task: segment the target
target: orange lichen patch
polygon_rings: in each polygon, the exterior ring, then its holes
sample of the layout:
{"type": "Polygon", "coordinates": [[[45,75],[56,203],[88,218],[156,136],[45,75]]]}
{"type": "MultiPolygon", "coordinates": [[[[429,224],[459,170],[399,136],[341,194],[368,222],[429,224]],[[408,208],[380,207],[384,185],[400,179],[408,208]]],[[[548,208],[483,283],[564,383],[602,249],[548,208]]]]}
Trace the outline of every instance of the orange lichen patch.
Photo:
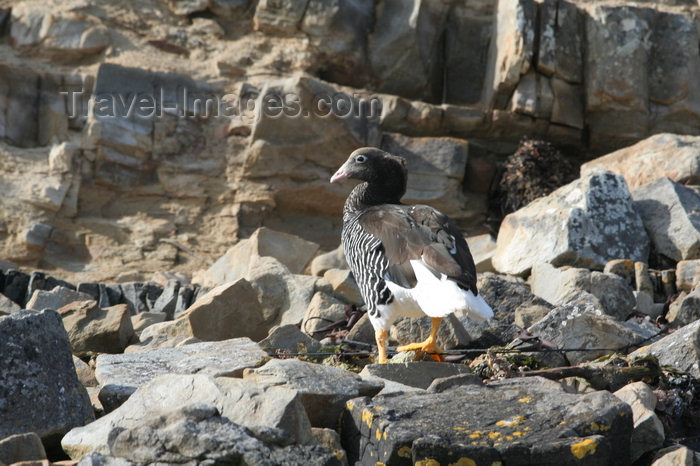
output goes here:
{"type": "Polygon", "coordinates": [[[425,458],[425,459],[417,461],[414,466],[440,466],[439,462],[431,458],[425,458]]]}
{"type": "Polygon", "coordinates": [[[477,431],[479,430],[475,431],[471,434],[470,433],[469,438],[475,439],[480,437],[483,433],[482,431],[477,431]]]}
{"type": "Polygon", "coordinates": [[[382,435],[383,439],[386,440],[387,440],[388,434],[387,436],[387,432],[385,429],[382,435]]]}
{"type": "Polygon", "coordinates": [[[592,422],[590,427],[593,432],[604,432],[609,430],[613,427],[611,425],[599,424],[595,422],[592,422]]]}
{"type": "Polygon", "coordinates": [[[506,439],[504,440],[510,441],[514,440],[514,437],[512,435],[508,435],[504,437],[506,439]]]}
{"type": "Polygon", "coordinates": [[[572,453],[576,458],[581,459],[589,455],[594,454],[596,450],[597,444],[594,440],[590,439],[585,439],[581,441],[574,444],[570,447],[572,453]]]}
{"type": "Polygon", "coordinates": [[[363,409],[361,416],[362,422],[365,423],[370,429],[372,426],[374,416],[372,412],[366,409],[363,409]]]}
{"type": "Polygon", "coordinates": [[[411,448],[408,446],[402,446],[398,451],[398,456],[401,457],[407,458],[411,458],[411,448]]]}
{"type": "Polygon", "coordinates": [[[382,438],[382,431],[381,433],[380,429],[377,429],[375,433],[375,435],[377,440],[381,440],[382,438]]]}
{"type": "Polygon", "coordinates": [[[334,449],[333,454],[337,459],[342,461],[342,459],[344,455],[344,451],[336,450],[335,451],[334,449]]]}
{"type": "Polygon", "coordinates": [[[492,431],[494,432],[489,432],[488,435],[489,439],[494,440],[500,437],[501,437],[502,434],[500,432],[492,431]]]}
{"type": "Polygon", "coordinates": [[[532,398],[530,397],[525,397],[518,399],[518,402],[523,403],[528,403],[532,402],[532,398]]]}
{"type": "Polygon", "coordinates": [[[492,462],[491,466],[502,466],[502,462],[500,461],[496,461],[492,462]]]}
{"type": "Polygon", "coordinates": [[[475,461],[469,458],[463,457],[459,458],[457,462],[451,463],[450,462],[448,466],[477,466],[475,461]]]}
{"type": "Polygon", "coordinates": [[[376,462],[376,466],[386,466],[386,464],[382,462],[378,461],[376,462]]]}
{"type": "Polygon", "coordinates": [[[500,420],[496,422],[496,425],[501,426],[514,426],[525,420],[525,417],[521,416],[515,416],[511,418],[506,420],[500,420]]]}
{"type": "Polygon", "coordinates": [[[526,433],[521,431],[516,431],[512,433],[512,435],[518,437],[522,437],[526,435],[526,433]]]}
{"type": "Polygon", "coordinates": [[[529,426],[526,426],[523,430],[525,431],[529,431],[533,429],[529,426]]]}
{"type": "Polygon", "coordinates": [[[350,400],[346,402],[346,409],[352,411],[354,407],[354,403],[350,400]]]}

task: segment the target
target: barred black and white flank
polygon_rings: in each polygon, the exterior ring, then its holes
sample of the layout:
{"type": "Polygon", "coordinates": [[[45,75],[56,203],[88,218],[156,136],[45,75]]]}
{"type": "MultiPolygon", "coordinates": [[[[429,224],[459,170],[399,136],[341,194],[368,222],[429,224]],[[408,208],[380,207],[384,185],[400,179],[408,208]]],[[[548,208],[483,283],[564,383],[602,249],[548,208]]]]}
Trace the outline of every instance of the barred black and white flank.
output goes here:
{"type": "Polygon", "coordinates": [[[398,316],[419,317],[427,315],[433,318],[433,331],[427,340],[419,344],[400,347],[397,350],[420,349],[435,353],[439,352],[434,340],[441,318],[462,309],[477,320],[493,317],[493,311],[478,293],[474,262],[462,234],[447,216],[426,205],[403,205],[400,201],[406,190],[407,172],[404,159],[375,148],[361,148],[352,153],[347,161],[331,178],[331,183],[351,177],[362,181],[350,194],[344,206],[342,240],[345,254],[364,298],[376,336],[379,349],[379,362],[386,362],[386,339],[388,330],[398,316]]]}

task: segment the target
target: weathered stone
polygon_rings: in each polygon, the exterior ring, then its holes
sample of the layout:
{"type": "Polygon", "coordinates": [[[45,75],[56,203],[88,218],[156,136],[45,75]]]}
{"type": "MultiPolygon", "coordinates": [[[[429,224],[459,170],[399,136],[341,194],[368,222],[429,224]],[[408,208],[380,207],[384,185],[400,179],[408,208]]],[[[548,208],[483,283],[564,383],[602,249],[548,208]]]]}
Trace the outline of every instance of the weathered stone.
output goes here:
{"type": "Polygon", "coordinates": [[[644,262],[635,262],[635,274],[636,290],[642,292],[648,293],[650,296],[654,296],[654,286],[651,280],[649,272],[648,265],[644,262]]]}
{"type": "Polygon", "coordinates": [[[675,445],[668,448],[660,449],[654,457],[654,460],[651,466],[694,466],[700,459],[698,453],[685,446],[679,445],[675,445]]]}
{"type": "Polygon", "coordinates": [[[430,1],[416,0],[410,9],[402,2],[394,0],[382,0],[375,10],[375,21],[373,31],[370,35],[368,45],[368,56],[379,92],[389,92],[411,98],[418,98],[429,101],[437,97],[434,78],[439,71],[441,64],[437,58],[440,48],[440,40],[444,30],[450,3],[445,1],[430,1]]]}
{"type": "Polygon", "coordinates": [[[679,292],[683,291],[688,292],[694,289],[697,284],[700,283],[700,260],[686,260],[677,262],[676,273],[676,287],[679,292]]]}
{"type": "Polygon", "coordinates": [[[700,369],[699,365],[700,355],[700,320],[687,325],[650,345],[640,348],[629,355],[629,357],[634,358],[642,357],[650,354],[656,356],[660,364],[672,366],[679,370],[688,372],[695,377],[700,377],[700,369]]]}
{"type": "Polygon", "coordinates": [[[68,334],[74,354],[80,355],[100,353],[122,353],[134,335],[134,331],[127,306],[123,304],[100,309],[95,301],[90,300],[71,303],[59,308],[57,312],[61,315],[62,320],[68,334]]]}
{"type": "Polygon", "coordinates": [[[674,302],[672,302],[665,317],[669,324],[682,327],[700,319],[700,287],[697,287],[689,293],[681,292],[674,302]]]}
{"type": "Polygon", "coordinates": [[[257,298],[257,294],[248,281],[240,279],[235,282],[218,286],[197,300],[183,315],[180,319],[187,319],[190,324],[193,336],[204,341],[214,341],[240,337],[248,337],[256,341],[263,339],[267,334],[269,326],[265,325],[261,307],[257,298]]]}
{"type": "Polygon", "coordinates": [[[311,270],[311,274],[315,276],[323,276],[326,271],[330,269],[349,269],[349,266],[346,261],[342,245],[335,249],[326,253],[321,254],[315,257],[311,262],[310,268],[311,270]]]}
{"type": "Polygon", "coordinates": [[[678,183],[685,184],[700,184],[700,136],[670,134],[666,133],[652,136],[637,143],[586,163],[581,166],[581,177],[588,177],[596,170],[601,169],[609,170],[622,176],[631,190],[665,176],[678,183]]]}
{"type": "MultiPolygon", "coordinates": [[[[403,318],[396,321],[390,330],[390,336],[401,345],[409,344],[423,341],[430,335],[432,324],[431,318],[426,316],[421,318],[403,318]]],[[[458,317],[452,313],[444,318],[440,325],[436,339],[438,346],[443,350],[448,350],[467,347],[471,342],[471,337],[458,317]]]]}
{"type": "Polygon", "coordinates": [[[0,293],[0,316],[5,315],[13,314],[22,310],[22,308],[3,294],[0,293]]]}
{"type": "Polygon", "coordinates": [[[169,3],[171,9],[175,14],[180,15],[189,15],[197,12],[204,11],[209,5],[209,0],[171,0],[169,3]]]}
{"type": "Polygon", "coordinates": [[[3,65],[0,69],[0,75],[7,84],[8,88],[4,111],[5,119],[3,127],[4,131],[2,135],[15,145],[22,147],[31,147],[37,145],[38,123],[38,117],[39,77],[37,73],[31,70],[3,65]]]}
{"type": "Polygon", "coordinates": [[[641,341],[643,338],[609,316],[605,314],[603,310],[586,301],[576,298],[567,303],[554,309],[546,316],[529,328],[529,332],[543,339],[549,340],[561,348],[579,348],[589,350],[601,348],[597,351],[567,351],[566,355],[571,364],[578,364],[582,362],[589,361],[637,342],[641,341]]]}
{"type": "Polygon", "coordinates": [[[567,303],[570,296],[580,290],[588,292],[597,297],[606,313],[617,320],[624,320],[633,312],[636,302],[633,291],[622,278],[617,275],[602,273],[585,269],[575,268],[558,269],[549,264],[540,263],[533,266],[530,281],[533,293],[545,300],[555,305],[562,305],[567,303]]]}
{"type": "Polygon", "coordinates": [[[46,442],[53,443],[61,435],[76,426],[80,426],[92,421],[94,417],[87,393],[79,381],[73,365],[70,344],[59,315],[53,311],[32,311],[26,310],[0,319],[0,352],[3,356],[0,360],[0,386],[4,387],[0,402],[0,438],[22,432],[34,432],[46,442]]]}
{"type": "Polygon", "coordinates": [[[162,313],[158,312],[141,312],[131,317],[132,325],[134,332],[137,334],[141,333],[144,329],[151,325],[158,323],[161,323],[165,321],[166,315],[162,313]]]}
{"type": "Polygon", "coordinates": [[[352,327],[346,336],[346,340],[355,341],[370,344],[376,344],[375,335],[375,330],[371,322],[367,313],[365,313],[352,327]]]}
{"type": "Polygon", "coordinates": [[[14,463],[26,461],[38,461],[47,459],[45,450],[40,438],[34,432],[25,433],[12,435],[0,440],[0,463],[9,465],[14,463]]]}
{"type": "Polygon", "coordinates": [[[614,274],[619,276],[624,279],[627,284],[632,288],[636,288],[635,271],[635,267],[634,262],[628,259],[615,259],[607,262],[602,272],[609,274],[614,274]]]}
{"type": "Polygon", "coordinates": [[[469,369],[466,365],[458,364],[440,363],[432,361],[427,362],[417,362],[382,364],[372,364],[365,366],[359,376],[368,379],[378,378],[400,383],[406,385],[423,389],[427,389],[436,379],[444,378],[469,373],[469,369]]]}
{"type": "Polygon", "coordinates": [[[211,10],[216,14],[225,18],[236,18],[248,8],[250,1],[248,0],[209,0],[208,5],[211,10]]]}
{"type": "Polygon", "coordinates": [[[281,2],[277,2],[269,0],[261,0],[256,7],[254,19],[254,28],[269,33],[293,33],[298,30],[303,16],[309,0],[286,0],[281,2]]]}
{"type": "Polygon", "coordinates": [[[340,436],[336,430],[328,428],[318,428],[314,427],[312,430],[312,434],[315,442],[331,450],[336,457],[344,466],[348,466],[347,455],[343,449],[340,436]]]}
{"type": "Polygon", "coordinates": [[[329,281],[333,287],[333,291],[335,296],[349,303],[358,305],[363,303],[363,299],[358,286],[351,271],[346,269],[329,269],[324,273],[323,278],[329,281]]]}
{"type": "Polygon", "coordinates": [[[78,376],[79,381],[86,387],[96,387],[98,384],[94,374],[94,368],[89,365],[79,358],[74,355],[72,359],[75,367],[75,370],[78,376]]]}
{"type": "Polygon", "coordinates": [[[495,272],[492,263],[492,258],[495,253],[496,247],[496,242],[492,236],[488,233],[486,234],[478,235],[465,238],[475,263],[477,273],[491,272],[495,272]]]}
{"type": "Polygon", "coordinates": [[[166,374],[158,377],[142,386],[118,409],[85,426],[71,430],[62,440],[62,449],[73,458],[78,458],[93,450],[102,453],[109,453],[108,443],[110,434],[114,428],[125,429],[137,425],[140,420],[160,414],[165,410],[171,410],[196,403],[206,403],[215,405],[223,416],[254,431],[276,430],[289,440],[302,444],[308,443],[311,438],[310,425],[296,391],[278,387],[260,386],[244,380],[227,377],[214,378],[210,376],[201,374],[192,375],[166,374]]]}
{"type": "Polygon", "coordinates": [[[322,329],[330,324],[343,319],[346,317],[345,312],[347,305],[334,297],[322,292],[317,292],[314,295],[308,307],[301,326],[301,331],[318,340],[322,339],[325,335],[322,329]]]}
{"type": "Polygon", "coordinates": [[[33,222],[26,231],[24,237],[24,241],[27,247],[43,250],[45,247],[53,230],[52,226],[42,222],[33,222]]]}
{"type": "Polygon", "coordinates": [[[258,257],[271,256],[280,262],[292,273],[302,273],[311,259],[319,248],[317,244],[307,241],[295,236],[263,227],[256,230],[250,238],[242,240],[223,255],[201,277],[202,284],[208,286],[215,286],[247,277],[250,266],[258,257]]]}
{"type": "Polygon", "coordinates": [[[240,376],[245,368],[260,365],[267,355],[258,345],[246,338],[237,338],[218,342],[204,342],[178,347],[129,354],[103,355],[97,356],[95,375],[101,386],[100,399],[107,413],[112,411],[122,404],[141,386],[162,374],[202,374],[214,376],[240,376]]]}
{"type": "Polygon", "coordinates": [[[554,100],[553,103],[551,117],[551,122],[560,124],[575,128],[584,129],[584,119],[583,90],[581,85],[572,84],[557,78],[551,79],[551,86],[554,100]]]}
{"type": "Polygon", "coordinates": [[[515,310],[514,317],[514,324],[522,328],[527,328],[548,314],[551,309],[551,305],[532,304],[530,305],[524,305],[520,306],[515,310]]]}
{"type": "Polygon", "coordinates": [[[30,278],[30,276],[20,271],[14,269],[10,269],[5,271],[3,294],[18,305],[23,306],[27,302],[25,297],[30,278]]]}
{"type": "Polygon", "coordinates": [[[632,191],[635,209],[641,217],[648,234],[655,248],[658,252],[675,261],[700,258],[700,196],[693,190],[675,182],[666,177],[662,177],[632,191]]]}
{"type": "Polygon", "coordinates": [[[124,353],[133,353],[166,348],[172,348],[188,344],[200,342],[201,340],[192,335],[192,328],[187,318],[180,318],[173,321],[167,321],[158,323],[154,323],[145,328],[140,334],[138,343],[130,345],[125,349],[124,353]]]}
{"type": "Polygon", "coordinates": [[[460,374],[444,377],[435,378],[431,383],[426,390],[431,393],[440,393],[455,387],[466,385],[483,385],[483,381],[477,374],[465,373],[464,374],[460,374]]]}
{"type": "Polygon", "coordinates": [[[550,387],[533,384],[531,380],[513,379],[511,383],[501,386],[464,385],[439,393],[406,393],[401,396],[382,396],[350,400],[343,416],[342,437],[350,462],[397,464],[433,461],[442,464],[454,463],[459,458],[468,458],[476,464],[490,464],[496,460],[506,464],[524,462],[534,464],[554,463],[564,465],[580,464],[583,458],[596,464],[626,464],[629,460],[629,441],[632,429],[631,411],[628,405],[604,391],[581,395],[568,394],[550,387]]]}
{"type": "Polygon", "coordinates": [[[582,39],[584,35],[584,13],[577,8],[576,4],[561,0],[550,0],[540,3],[539,40],[539,46],[537,50],[537,70],[546,75],[553,75],[569,82],[578,83],[582,82],[582,58],[583,54],[582,47],[582,39]]]}
{"type": "Polygon", "coordinates": [[[322,346],[315,340],[300,331],[296,325],[283,325],[272,329],[267,337],[258,343],[260,347],[274,355],[279,350],[283,355],[286,351],[292,353],[303,352],[314,353],[322,346]]]}
{"type": "Polygon", "coordinates": [[[404,157],[409,171],[406,194],[403,199],[406,203],[418,203],[431,205],[453,218],[464,217],[465,200],[462,196],[460,187],[465,173],[468,150],[466,141],[450,138],[412,138],[394,133],[384,133],[380,148],[392,154],[404,157]]]}
{"type": "Polygon", "coordinates": [[[636,303],[635,308],[635,312],[654,318],[655,318],[663,314],[664,308],[664,303],[654,303],[653,296],[646,292],[642,291],[634,291],[636,303]]]}
{"type": "Polygon", "coordinates": [[[487,74],[485,80],[485,94],[484,99],[488,108],[505,109],[509,99],[518,83],[521,75],[526,74],[532,61],[535,43],[535,29],[537,10],[536,4],[530,0],[518,0],[515,4],[499,3],[496,14],[494,29],[494,40],[491,40],[491,47],[488,55],[487,74]]]}
{"type": "Polygon", "coordinates": [[[49,291],[39,290],[35,290],[31,298],[26,305],[26,309],[41,310],[46,309],[57,310],[68,304],[75,302],[88,301],[92,301],[91,296],[62,286],[58,286],[49,291]]]}
{"type": "Polygon", "coordinates": [[[155,312],[161,312],[165,314],[167,320],[171,320],[174,316],[175,312],[175,307],[177,302],[179,289],[180,289],[180,283],[174,280],[170,280],[164,288],[163,291],[155,302],[152,309],[155,312]]]}
{"type": "Polygon", "coordinates": [[[331,465],[341,464],[331,451],[319,445],[277,447],[274,443],[279,440],[266,433],[256,434],[224,417],[214,404],[197,403],[185,406],[142,421],[116,434],[110,441],[109,446],[112,455],[141,464],[219,463],[230,464],[280,464],[280,461],[288,464],[331,465]]]}
{"type": "Polygon", "coordinates": [[[305,275],[298,274],[292,275],[291,280],[287,282],[289,297],[289,306],[279,314],[279,325],[301,325],[309,305],[316,291],[321,291],[324,286],[320,281],[328,285],[324,292],[330,292],[332,289],[328,283],[311,276],[305,275]]]}
{"type": "Polygon", "coordinates": [[[261,384],[277,386],[295,390],[299,392],[301,401],[305,408],[312,426],[333,428],[337,427],[339,416],[347,401],[358,396],[374,396],[382,389],[383,384],[375,382],[365,381],[356,374],[338,368],[310,363],[295,359],[273,359],[260,368],[254,369],[246,369],[243,375],[244,379],[261,384]]]}
{"type": "Polygon", "coordinates": [[[663,444],[665,437],[664,429],[663,425],[654,411],[657,403],[657,399],[651,388],[643,382],[636,382],[627,385],[614,393],[615,396],[630,405],[632,409],[633,421],[634,422],[630,448],[630,460],[634,462],[646,452],[657,448],[663,444]]]}
{"type": "Polygon", "coordinates": [[[649,243],[640,218],[634,209],[632,200],[623,178],[610,172],[601,171],[575,181],[505,217],[499,231],[496,252],[492,260],[495,268],[500,272],[518,275],[526,274],[536,262],[548,262],[554,265],[576,265],[602,269],[605,263],[614,258],[627,257],[636,261],[646,261],[649,251],[649,243]]]}

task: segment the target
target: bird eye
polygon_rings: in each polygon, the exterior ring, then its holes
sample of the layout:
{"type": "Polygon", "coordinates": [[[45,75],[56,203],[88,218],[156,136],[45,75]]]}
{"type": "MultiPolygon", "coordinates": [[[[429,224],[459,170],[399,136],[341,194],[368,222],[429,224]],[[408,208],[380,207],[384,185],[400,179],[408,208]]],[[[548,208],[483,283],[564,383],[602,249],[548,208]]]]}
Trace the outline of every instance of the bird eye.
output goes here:
{"type": "Polygon", "coordinates": [[[366,160],[366,156],[362,155],[358,155],[357,157],[356,155],[355,161],[358,163],[364,163],[366,160]]]}

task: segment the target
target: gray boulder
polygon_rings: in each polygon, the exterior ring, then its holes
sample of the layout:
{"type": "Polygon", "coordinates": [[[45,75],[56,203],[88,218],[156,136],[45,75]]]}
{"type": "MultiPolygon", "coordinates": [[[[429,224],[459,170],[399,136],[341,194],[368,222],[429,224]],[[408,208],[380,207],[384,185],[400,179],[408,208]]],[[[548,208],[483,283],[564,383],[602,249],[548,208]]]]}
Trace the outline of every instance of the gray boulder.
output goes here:
{"type": "Polygon", "coordinates": [[[122,404],[142,385],[163,374],[201,374],[215,376],[240,376],[245,368],[261,365],[267,355],[259,346],[247,338],[236,338],[223,341],[197,343],[174,348],[170,348],[126,354],[117,354],[113,355],[103,354],[97,357],[95,375],[101,387],[99,396],[106,412],[112,411],[122,404]]]}
{"type": "Polygon", "coordinates": [[[384,364],[372,364],[365,366],[360,374],[360,376],[368,380],[373,380],[377,378],[399,383],[417,388],[426,389],[432,384],[434,380],[459,375],[468,374],[469,370],[466,365],[458,364],[443,363],[432,361],[423,361],[419,362],[398,363],[384,364]]]}
{"type": "Polygon", "coordinates": [[[323,276],[328,269],[349,269],[349,265],[346,261],[342,245],[333,250],[316,256],[311,262],[310,269],[311,267],[311,274],[315,276],[323,276]]]}
{"type": "Polygon", "coordinates": [[[601,391],[583,395],[568,394],[547,384],[536,384],[531,380],[513,379],[500,386],[463,385],[438,393],[405,393],[400,396],[382,395],[373,398],[360,398],[349,401],[343,417],[342,438],[350,463],[373,464],[378,461],[388,464],[414,463],[428,459],[440,464],[454,464],[458,458],[468,458],[475,464],[510,463],[577,465],[583,461],[601,465],[627,464],[629,460],[629,444],[632,431],[632,417],[630,407],[606,391],[601,391]]]}
{"type": "Polygon", "coordinates": [[[622,257],[637,261],[646,261],[649,253],[649,241],[640,218],[635,210],[624,179],[620,176],[607,171],[600,171],[580,179],[558,189],[546,197],[538,199],[521,209],[506,216],[501,225],[498,236],[496,253],[492,259],[494,267],[502,274],[526,275],[535,263],[548,262],[556,266],[569,265],[602,269],[609,260],[622,257]]]}
{"type": "Polygon", "coordinates": [[[682,292],[680,294],[674,302],[672,302],[665,317],[668,322],[674,326],[685,326],[699,319],[700,319],[700,287],[695,287],[690,293],[682,292]]]}
{"type": "Polygon", "coordinates": [[[244,371],[244,379],[261,384],[277,386],[295,390],[299,392],[301,401],[305,408],[312,426],[321,427],[336,428],[339,416],[347,401],[358,396],[375,396],[383,387],[382,382],[367,381],[355,374],[338,368],[305,362],[297,359],[273,359],[260,368],[254,369],[248,369],[244,371]]]}
{"type": "Polygon", "coordinates": [[[70,343],[60,317],[56,312],[47,310],[41,312],[26,310],[0,318],[0,368],[0,386],[4,388],[0,396],[0,438],[23,432],[34,432],[47,442],[52,442],[72,428],[84,425],[95,419],[88,395],[78,378],[73,364],[70,343]]]}
{"type": "Polygon", "coordinates": [[[55,311],[70,303],[80,301],[88,301],[92,300],[92,296],[61,286],[56,286],[51,291],[35,290],[31,297],[27,303],[25,308],[36,310],[50,309],[55,311]]]}
{"type": "Polygon", "coordinates": [[[694,322],[649,345],[642,347],[629,354],[629,358],[637,358],[652,355],[656,357],[661,365],[669,365],[679,370],[689,372],[693,377],[700,378],[700,369],[699,365],[700,357],[700,319],[694,322]]]}
{"type": "Polygon", "coordinates": [[[33,432],[10,435],[0,440],[0,463],[9,465],[15,463],[23,461],[36,461],[47,460],[46,452],[40,438],[33,432]]]}
{"type": "Polygon", "coordinates": [[[698,283],[700,283],[700,260],[690,260],[686,261],[678,261],[676,268],[676,287],[679,292],[689,292],[693,290],[698,283]]]}
{"type": "Polygon", "coordinates": [[[0,293],[0,316],[12,314],[18,312],[23,309],[17,304],[8,298],[3,294],[0,293]]]}
{"type": "Polygon", "coordinates": [[[700,196],[693,190],[673,181],[665,176],[633,190],[634,205],[642,220],[656,251],[675,261],[700,258],[700,196]]]}
{"type": "Polygon", "coordinates": [[[657,399],[652,389],[648,385],[643,382],[633,382],[614,392],[614,395],[631,406],[634,423],[630,449],[631,461],[635,461],[645,453],[659,447],[663,444],[665,437],[664,427],[654,410],[657,404],[657,399]]]}
{"type": "Polygon", "coordinates": [[[110,436],[113,429],[125,429],[138,425],[143,419],[195,403],[205,403],[215,405],[223,416],[236,423],[253,430],[275,432],[289,443],[307,444],[311,439],[311,429],[307,416],[296,391],[278,387],[260,386],[244,380],[226,377],[216,378],[200,374],[194,375],[166,374],[158,377],[140,387],[122,406],[88,425],[71,430],[61,441],[62,449],[73,458],[79,458],[92,451],[108,454],[110,436]]]}
{"type": "Polygon", "coordinates": [[[315,293],[307,309],[301,325],[301,331],[320,341],[326,335],[321,329],[332,323],[346,318],[345,311],[348,305],[336,298],[320,291],[315,293]]]}
{"type": "Polygon", "coordinates": [[[258,435],[224,417],[215,405],[203,403],[195,403],[155,416],[149,417],[133,426],[117,432],[109,444],[111,455],[139,464],[178,464],[191,462],[198,464],[282,464],[339,465],[340,463],[331,451],[319,445],[299,446],[280,446],[275,444],[273,435],[258,435]]]}
{"type": "Polygon", "coordinates": [[[284,325],[271,329],[267,338],[259,342],[259,346],[274,355],[278,350],[283,353],[288,352],[292,353],[303,352],[314,353],[321,347],[320,343],[302,332],[296,325],[284,325]]]}

